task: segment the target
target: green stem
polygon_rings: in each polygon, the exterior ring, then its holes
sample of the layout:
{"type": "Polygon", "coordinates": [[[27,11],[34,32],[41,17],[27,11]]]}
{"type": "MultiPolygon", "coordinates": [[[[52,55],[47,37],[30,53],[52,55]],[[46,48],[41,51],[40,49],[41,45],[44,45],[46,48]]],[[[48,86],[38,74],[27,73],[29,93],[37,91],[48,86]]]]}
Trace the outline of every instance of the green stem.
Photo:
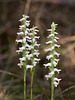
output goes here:
{"type": "Polygon", "coordinates": [[[26,68],[24,66],[24,100],[26,100],[26,68]]]}
{"type": "Polygon", "coordinates": [[[35,72],[31,71],[31,93],[30,100],[32,100],[32,95],[33,91],[32,93],[33,89],[33,77],[34,73],[35,72]]]}
{"type": "Polygon", "coordinates": [[[53,100],[54,92],[54,86],[53,81],[54,77],[52,77],[51,84],[51,100],[53,100]]]}

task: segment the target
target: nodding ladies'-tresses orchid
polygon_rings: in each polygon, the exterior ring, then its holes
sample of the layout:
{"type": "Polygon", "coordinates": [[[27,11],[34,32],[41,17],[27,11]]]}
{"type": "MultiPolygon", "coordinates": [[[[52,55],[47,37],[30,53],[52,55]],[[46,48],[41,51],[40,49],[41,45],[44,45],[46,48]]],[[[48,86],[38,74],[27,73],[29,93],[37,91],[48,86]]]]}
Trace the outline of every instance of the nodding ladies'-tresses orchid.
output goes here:
{"type": "Polygon", "coordinates": [[[59,83],[59,82],[61,79],[56,78],[55,75],[56,71],[59,75],[59,73],[61,70],[62,69],[57,69],[56,67],[58,63],[59,59],[55,58],[57,56],[58,58],[60,54],[55,51],[56,47],[58,47],[59,49],[60,45],[55,44],[59,41],[56,40],[60,39],[54,35],[57,35],[59,33],[55,32],[55,31],[57,24],[54,23],[54,21],[51,25],[51,29],[47,29],[48,32],[49,30],[50,34],[47,38],[51,38],[51,40],[47,42],[46,43],[46,44],[50,44],[51,47],[47,49],[45,49],[46,52],[50,52],[50,56],[49,54],[46,58],[48,60],[50,60],[50,62],[46,64],[43,65],[46,67],[48,67],[50,72],[48,73],[49,74],[44,76],[47,78],[47,81],[50,77],[51,79],[51,100],[53,100],[54,88],[55,87],[57,87],[59,83]]]}
{"type": "Polygon", "coordinates": [[[40,44],[38,44],[36,40],[40,38],[41,37],[37,36],[37,32],[38,32],[40,31],[36,29],[38,28],[33,26],[32,28],[28,29],[30,28],[28,28],[30,24],[30,21],[26,20],[30,17],[29,16],[23,15],[23,18],[19,20],[19,21],[23,23],[23,24],[19,26],[19,28],[21,32],[16,33],[23,38],[20,39],[15,41],[18,43],[22,43],[22,47],[20,47],[18,48],[20,49],[15,51],[19,53],[21,52],[22,53],[22,57],[20,59],[19,57],[20,63],[18,63],[18,67],[19,65],[21,69],[23,66],[24,70],[24,100],[26,100],[26,73],[27,69],[30,69],[31,75],[31,97],[30,95],[31,100],[32,100],[32,91],[33,77],[34,72],[36,64],[38,63],[40,59],[37,58],[39,54],[38,50],[35,49],[35,46],[38,46],[39,48],[40,44]],[[30,59],[31,64],[27,63],[29,62],[30,59]]]}

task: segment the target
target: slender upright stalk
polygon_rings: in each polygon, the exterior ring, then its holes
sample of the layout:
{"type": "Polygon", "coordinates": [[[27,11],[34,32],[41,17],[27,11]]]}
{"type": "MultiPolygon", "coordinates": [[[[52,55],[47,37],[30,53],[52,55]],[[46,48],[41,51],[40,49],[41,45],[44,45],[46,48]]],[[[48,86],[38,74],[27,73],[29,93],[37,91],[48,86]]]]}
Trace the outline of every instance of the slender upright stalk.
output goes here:
{"type": "Polygon", "coordinates": [[[33,90],[33,78],[34,72],[32,70],[31,75],[31,93],[30,100],[32,100],[32,96],[33,90]]]}
{"type": "Polygon", "coordinates": [[[39,53],[37,52],[37,50],[35,50],[35,46],[39,46],[39,44],[38,45],[36,39],[39,39],[39,37],[34,35],[35,35],[38,30],[36,28],[38,28],[33,26],[33,28],[31,29],[31,33],[32,33],[32,42],[31,45],[32,45],[31,53],[33,56],[31,57],[31,64],[33,65],[33,68],[31,69],[31,94],[30,94],[30,100],[32,100],[32,93],[33,93],[33,76],[34,76],[34,72],[35,72],[35,67],[37,63],[39,61],[39,59],[35,58],[38,57],[39,53]],[[35,56],[37,56],[35,57],[35,56]]]}
{"type": "Polygon", "coordinates": [[[26,100],[26,68],[24,66],[24,100],[26,100]]]}
{"type": "MultiPolygon", "coordinates": [[[[33,77],[34,71],[32,67],[31,74],[31,91],[30,100],[32,100],[33,87],[33,77]]],[[[32,42],[33,50],[32,48],[31,52],[33,56],[31,59],[32,66],[33,65],[34,55],[34,42],[32,41],[32,42]]],[[[32,30],[33,35],[32,36],[32,40],[34,39],[34,30],[32,30]]]]}
{"type": "Polygon", "coordinates": [[[54,77],[52,77],[51,84],[51,100],[53,100],[54,92],[54,86],[53,81],[54,77]]]}

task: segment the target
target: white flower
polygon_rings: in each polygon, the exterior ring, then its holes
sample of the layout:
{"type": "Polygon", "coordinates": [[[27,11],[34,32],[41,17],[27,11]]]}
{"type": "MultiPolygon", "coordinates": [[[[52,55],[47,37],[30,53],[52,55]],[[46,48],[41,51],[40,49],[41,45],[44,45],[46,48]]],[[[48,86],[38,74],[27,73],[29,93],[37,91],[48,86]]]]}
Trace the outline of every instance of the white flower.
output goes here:
{"type": "Polygon", "coordinates": [[[58,75],[61,70],[62,69],[60,69],[54,68],[53,70],[57,72],[58,72],[58,75]]]}
{"type": "Polygon", "coordinates": [[[18,54],[22,51],[19,50],[16,50],[16,51],[18,54]]]}
{"type": "Polygon", "coordinates": [[[17,44],[18,42],[22,43],[22,39],[18,40],[16,40],[17,44]]]}
{"type": "Polygon", "coordinates": [[[58,53],[55,51],[54,50],[54,55],[58,56],[59,58],[60,53],[58,53]]]}
{"type": "Polygon", "coordinates": [[[21,53],[24,49],[25,51],[25,47],[23,46],[19,48],[19,49],[21,53]]]}
{"type": "Polygon", "coordinates": [[[59,48],[60,46],[61,45],[54,44],[54,46],[59,48]]]}
{"type": "Polygon", "coordinates": [[[31,71],[34,66],[31,65],[27,65],[26,68],[27,69],[29,69],[30,67],[31,71]]]}
{"type": "Polygon", "coordinates": [[[51,77],[49,75],[45,75],[45,76],[47,79],[47,80],[51,77]]]}
{"type": "Polygon", "coordinates": [[[20,47],[18,51],[17,49],[16,52],[18,52],[18,53],[23,51],[25,49],[24,45],[23,47],[20,47]]]}
{"type": "Polygon", "coordinates": [[[59,38],[55,36],[55,39],[59,39],[59,38]]]}
{"type": "Polygon", "coordinates": [[[34,35],[32,34],[34,33],[29,33],[30,36],[34,35]]]}
{"type": "Polygon", "coordinates": [[[54,71],[53,71],[49,73],[50,78],[54,75],[54,71]]]}
{"type": "Polygon", "coordinates": [[[39,27],[37,26],[34,27],[35,29],[39,27]]]}
{"type": "Polygon", "coordinates": [[[35,29],[36,32],[39,32],[39,30],[35,29]]]}
{"type": "Polygon", "coordinates": [[[52,54],[48,56],[46,56],[46,60],[47,58],[48,60],[54,56],[52,54]]]}
{"type": "Polygon", "coordinates": [[[25,35],[27,35],[28,34],[28,30],[25,30],[25,35]]]}
{"type": "Polygon", "coordinates": [[[34,36],[35,39],[39,39],[41,37],[39,36],[34,36]]]}
{"type": "Polygon", "coordinates": [[[27,22],[25,23],[27,27],[31,24],[27,22]]]}
{"type": "Polygon", "coordinates": [[[35,56],[36,54],[37,58],[40,53],[36,52],[35,52],[34,53],[35,56]]]}
{"type": "Polygon", "coordinates": [[[23,15],[23,19],[22,17],[19,21],[21,22],[25,20],[27,18],[29,18],[29,16],[23,15]]]}
{"type": "Polygon", "coordinates": [[[33,61],[33,65],[36,66],[37,62],[35,61],[33,61]]]}
{"type": "Polygon", "coordinates": [[[23,40],[23,43],[26,43],[26,38],[23,38],[22,42],[23,40]]]}
{"type": "Polygon", "coordinates": [[[26,57],[29,61],[30,59],[30,58],[34,55],[30,54],[26,54],[26,57]]]}
{"type": "Polygon", "coordinates": [[[18,59],[21,61],[21,62],[26,60],[26,58],[24,57],[18,59]]]}
{"type": "Polygon", "coordinates": [[[36,43],[35,42],[34,46],[38,46],[39,47],[41,45],[36,43]]]}
{"type": "Polygon", "coordinates": [[[38,52],[40,50],[35,50],[33,51],[38,52]]]}
{"type": "Polygon", "coordinates": [[[34,32],[35,36],[37,33],[38,32],[34,32]]]}
{"type": "Polygon", "coordinates": [[[33,41],[31,40],[26,40],[31,43],[33,41]]]}
{"type": "Polygon", "coordinates": [[[52,65],[50,64],[52,63],[48,63],[46,64],[42,64],[46,67],[45,68],[52,65]]]}
{"type": "Polygon", "coordinates": [[[39,62],[41,60],[37,58],[34,58],[34,62],[35,61],[39,62]]]}
{"type": "Polygon", "coordinates": [[[54,80],[54,84],[56,88],[57,86],[61,80],[62,79],[59,79],[55,77],[54,80]]]}
{"type": "Polygon", "coordinates": [[[57,87],[59,83],[58,82],[54,82],[54,86],[57,87]]]}
{"type": "Polygon", "coordinates": [[[21,68],[22,68],[23,64],[21,63],[16,64],[21,68]]]}
{"type": "Polygon", "coordinates": [[[62,80],[55,77],[54,80],[55,81],[60,82],[62,80]]]}
{"type": "Polygon", "coordinates": [[[55,38],[54,41],[54,42],[58,42],[55,38]]]}
{"type": "Polygon", "coordinates": [[[53,60],[57,62],[61,59],[56,59],[56,58],[53,60]]]}
{"type": "Polygon", "coordinates": [[[29,16],[25,15],[22,16],[25,18],[29,18],[29,16]]]}
{"type": "Polygon", "coordinates": [[[47,29],[47,31],[52,31],[52,29],[47,29]]]}
{"type": "Polygon", "coordinates": [[[50,34],[47,38],[54,36],[54,34],[50,34]]]}
{"type": "Polygon", "coordinates": [[[38,26],[37,26],[30,28],[30,31],[35,30],[35,32],[37,27],[38,29],[38,26]]]}
{"type": "Polygon", "coordinates": [[[29,50],[33,49],[33,46],[26,43],[27,50],[29,50]]]}
{"type": "Polygon", "coordinates": [[[23,30],[21,29],[25,28],[25,25],[21,25],[19,26],[20,28],[18,29],[23,30]]]}
{"type": "Polygon", "coordinates": [[[59,33],[55,32],[53,33],[57,35],[59,33]]]}
{"type": "Polygon", "coordinates": [[[45,43],[47,44],[52,43],[52,41],[48,41],[48,42],[45,43]]]}
{"type": "Polygon", "coordinates": [[[19,35],[23,35],[25,33],[21,32],[16,33],[19,35]]]}
{"type": "Polygon", "coordinates": [[[58,62],[53,61],[54,67],[56,67],[57,63],[58,62]]]}
{"type": "Polygon", "coordinates": [[[54,49],[54,46],[50,47],[52,48],[45,49],[46,52],[51,51],[54,49]]]}
{"type": "Polygon", "coordinates": [[[25,18],[21,18],[19,21],[21,22],[25,20],[25,18]]]}
{"type": "Polygon", "coordinates": [[[28,39],[30,39],[32,38],[28,36],[24,36],[28,39]]]}

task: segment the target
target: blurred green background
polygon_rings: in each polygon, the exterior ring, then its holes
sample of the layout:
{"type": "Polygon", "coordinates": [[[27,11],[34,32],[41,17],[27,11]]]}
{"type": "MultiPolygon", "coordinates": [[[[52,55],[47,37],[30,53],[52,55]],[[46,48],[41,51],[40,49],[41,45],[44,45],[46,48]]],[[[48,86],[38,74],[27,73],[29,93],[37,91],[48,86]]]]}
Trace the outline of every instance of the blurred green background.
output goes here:
{"type": "MultiPolygon", "coordinates": [[[[19,45],[15,42],[16,38],[18,38],[16,33],[19,31],[19,25],[21,24],[18,20],[23,16],[21,15],[25,14],[30,16],[31,23],[30,27],[34,26],[32,25],[37,25],[40,32],[37,34],[40,35],[40,39],[39,43],[41,44],[40,49],[39,47],[41,61],[39,63],[36,67],[35,75],[34,75],[33,94],[33,100],[50,100],[50,95],[51,91],[50,86],[50,79],[48,82],[45,78],[44,75],[48,73],[48,69],[46,67],[46,70],[42,64],[47,62],[45,58],[47,54],[44,51],[44,50],[47,46],[45,45],[45,41],[47,41],[47,38],[46,38],[49,34],[47,31],[48,27],[49,29],[51,24],[54,20],[54,22],[59,25],[58,26],[56,31],[60,34],[58,35],[60,38],[58,42],[61,46],[61,48],[57,51],[61,53],[60,60],[60,61],[57,67],[61,69],[63,69],[62,70],[59,76],[62,80],[57,88],[55,88],[54,95],[54,100],[75,100],[75,0],[0,0],[0,100],[23,100],[23,69],[20,69],[17,65],[18,61],[19,63],[19,57],[22,55],[18,55],[16,52],[16,48],[17,50],[19,45]]],[[[30,74],[28,70],[27,75],[27,100],[30,100],[30,74]]]]}

